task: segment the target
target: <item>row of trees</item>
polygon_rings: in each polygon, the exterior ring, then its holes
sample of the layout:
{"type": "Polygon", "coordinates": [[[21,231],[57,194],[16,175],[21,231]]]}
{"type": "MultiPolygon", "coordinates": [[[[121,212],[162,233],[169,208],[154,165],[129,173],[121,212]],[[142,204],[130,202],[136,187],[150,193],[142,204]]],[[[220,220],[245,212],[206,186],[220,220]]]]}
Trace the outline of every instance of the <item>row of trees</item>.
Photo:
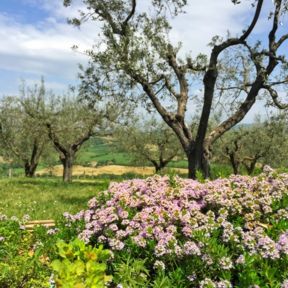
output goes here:
{"type": "Polygon", "coordinates": [[[112,102],[105,105],[92,106],[78,99],[75,95],[70,94],[59,96],[45,90],[44,81],[42,80],[41,84],[32,88],[23,86],[19,97],[5,97],[1,100],[0,107],[0,143],[3,156],[11,161],[21,162],[25,169],[25,175],[29,177],[33,177],[41,157],[47,162],[51,161],[53,147],[57,151],[59,159],[63,166],[63,180],[67,182],[71,181],[72,173],[72,167],[77,153],[83,144],[92,136],[107,129],[107,123],[111,123],[117,118],[121,105],[114,106],[112,102]]]}
{"type": "MultiPolygon", "coordinates": [[[[213,147],[213,155],[212,162],[218,164],[231,165],[234,174],[240,174],[244,169],[247,174],[252,175],[257,165],[262,167],[267,164],[274,167],[288,167],[288,161],[286,156],[288,152],[288,120],[286,114],[280,114],[269,117],[262,122],[259,116],[253,123],[245,125],[239,125],[224,135],[213,147]]],[[[136,120],[127,127],[120,127],[115,134],[115,139],[119,149],[133,155],[134,163],[153,165],[156,173],[164,169],[171,160],[185,160],[185,155],[174,133],[163,123],[153,119],[144,122],[141,126],[136,120]]],[[[190,129],[193,131],[193,122],[190,129]]]]}
{"type": "MultiPolygon", "coordinates": [[[[77,101],[68,96],[60,98],[52,95],[44,99],[45,90],[43,85],[32,91],[23,90],[20,99],[7,98],[2,104],[3,116],[1,122],[1,132],[4,145],[11,148],[9,153],[22,159],[27,171],[27,175],[34,173],[38,162],[39,155],[48,139],[57,151],[64,168],[64,181],[70,181],[73,159],[83,143],[96,131],[102,131],[105,122],[112,123],[122,112],[139,103],[149,111],[157,112],[170,131],[163,127],[152,145],[163,152],[156,165],[154,158],[149,159],[158,171],[171,159],[176,156],[166,152],[160,140],[173,133],[176,150],[180,147],[188,162],[189,178],[195,178],[197,170],[201,171],[206,178],[210,175],[210,162],[215,155],[220,138],[222,143],[228,142],[222,154],[231,162],[236,173],[241,165],[252,171],[264,152],[258,152],[251,155],[244,151],[243,139],[250,139],[259,129],[263,130],[265,126],[261,126],[253,132],[234,129],[251,109],[258,99],[265,99],[267,105],[272,105],[282,109],[288,108],[288,104],[284,104],[288,81],[288,66],[284,46],[288,41],[287,29],[281,28],[281,22],[287,13],[288,0],[263,1],[250,0],[253,11],[251,18],[240,34],[234,36],[228,33],[226,39],[215,35],[210,44],[211,50],[209,55],[183,56],[180,45],[171,42],[169,36],[171,29],[171,17],[180,17],[188,4],[188,0],[157,0],[145,1],[145,5],[139,5],[140,0],[82,0],[86,9],[80,13],[80,17],[69,20],[73,25],[80,25],[85,21],[94,21],[101,31],[94,47],[86,51],[91,60],[87,68],[82,67],[80,78],[82,82],[78,92],[80,97],[77,101]],[[12,144],[19,137],[30,143],[29,158],[12,144]],[[268,16],[266,29],[258,40],[255,31],[259,18],[268,16]],[[19,128],[23,123],[28,131],[35,128],[34,137],[29,137],[19,128]],[[211,116],[221,111],[221,117],[211,125],[211,116]],[[9,126],[20,130],[15,138],[9,131],[9,126]],[[42,138],[37,133],[45,130],[42,138]],[[21,116],[8,118],[14,113],[21,116]],[[195,121],[190,125],[191,116],[195,121]]],[[[147,155],[147,146],[141,146],[142,156],[147,155]]],[[[64,0],[64,6],[72,5],[73,0],[64,0]]],[[[130,130],[132,140],[136,137],[138,132],[130,130]]],[[[242,0],[232,1],[232,5],[240,5],[242,0]]],[[[263,149],[272,153],[274,147],[263,149]]],[[[134,149],[139,144],[130,146],[130,151],[134,149]]],[[[149,124],[153,133],[153,124],[149,124]]]]}
{"type": "MultiPolygon", "coordinates": [[[[33,177],[41,157],[46,164],[55,162],[55,150],[63,166],[63,181],[71,181],[72,175],[72,167],[76,156],[82,145],[94,135],[113,134],[115,149],[120,152],[125,152],[132,157],[135,165],[153,165],[157,174],[173,160],[187,160],[180,144],[172,130],[160,120],[153,117],[149,119],[132,117],[130,113],[124,124],[120,122],[111,130],[107,131],[107,127],[112,128],[111,122],[115,124],[123,108],[116,107],[110,103],[102,106],[102,110],[95,108],[96,104],[92,107],[73,95],[56,96],[49,92],[45,91],[43,80],[40,85],[32,89],[23,87],[19,97],[6,97],[2,99],[0,109],[0,142],[3,156],[11,161],[19,162],[23,165],[26,177],[33,177]]],[[[287,118],[285,114],[280,114],[261,122],[259,117],[253,124],[238,126],[227,133],[213,146],[213,163],[230,164],[235,174],[239,173],[243,167],[249,175],[253,173],[256,166],[268,164],[275,167],[287,166],[286,159],[288,148],[287,118]]],[[[192,132],[195,131],[195,120],[189,125],[192,132]]],[[[209,127],[210,131],[217,121],[213,120],[209,127]]]]}

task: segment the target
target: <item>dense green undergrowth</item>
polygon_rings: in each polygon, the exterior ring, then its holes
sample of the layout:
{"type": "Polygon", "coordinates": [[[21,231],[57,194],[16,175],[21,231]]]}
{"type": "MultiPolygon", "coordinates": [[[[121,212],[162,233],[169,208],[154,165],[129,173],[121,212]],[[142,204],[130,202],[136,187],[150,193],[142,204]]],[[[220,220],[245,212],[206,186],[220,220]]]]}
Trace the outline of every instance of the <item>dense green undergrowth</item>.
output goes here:
{"type": "MultiPolygon", "coordinates": [[[[172,176],[156,176],[145,179],[135,179],[112,184],[106,192],[99,192],[94,183],[75,184],[76,190],[91,188],[94,192],[94,197],[89,202],[86,210],[79,206],[76,214],[65,213],[63,218],[58,217],[55,228],[37,227],[32,233],[25,230],[23,225],[28,218],[18,219],[0,215],[0,287],[19,288],[43,287],[86,288],[116,287],[131,288],[143,287],[152,288],[183,288],[187,287],[214,288],[236,287],[241,288],[287,288],[288,281],[288,174],[276,174],[273,170],[269,169],[265,173],[256,177],[238,176],[210,181],[199,182],[172,176]]],[[[65,185],[58,185],[51,179],[50,187],[65,189],[65,185]]],[[[29,185],[29,181],[20,180],[19,184],[29,185]]],[[[102,182],[102,188],[105,189],[107,182],[102,182]]]]}

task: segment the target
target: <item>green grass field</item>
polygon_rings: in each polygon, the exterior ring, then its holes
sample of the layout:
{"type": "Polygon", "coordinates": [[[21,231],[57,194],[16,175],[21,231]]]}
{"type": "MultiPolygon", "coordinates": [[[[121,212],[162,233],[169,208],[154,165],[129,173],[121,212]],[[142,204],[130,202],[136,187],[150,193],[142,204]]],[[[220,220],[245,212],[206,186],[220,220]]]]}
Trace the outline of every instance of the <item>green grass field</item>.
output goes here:
{"type": "MultiPolygon", "coordinates": [[[[125,175],[116,177],[112,175],[101,175],[101,177],[90,179],[80,180],[74,177],[73,183],[67,184],[63,183],[61,178],[44,178],[26,179],[22,177],[24,172],[20,165],[14,164],[3,163],[0,168],[0,175],[3,177],[0,180],[0,196],[2,201],[0,203],[0,212],[9,216],[16,216],[20,218],[27,214],[33,219],[55,219],[67,211],[73,213],[75,213],[86,207],[87,201],[91,198],[98,192],[107,188],[112,178],[118,181],[125,179],[134,178],[138,175],[125,175]],[[9,168],[12,168],[12,178],[7,178],[9,168]]],[[[75,164],[88,166],[95,162],[100,166],[109,164],[124,165],[134,165],[133,160],[129,154],[116,151],[115,146],[118,146],[110,140],[99,138],[92,138],[83,146],[78,155],[75,164]]],[[[46,167],[45,163],[39,163],[39,169],[46,167]]],[[[182,167],[182,165],[171,165],[174,167],[182,167]]]]}
{"type": "Polygon", "coordinates": [[[81,209],[86,208],[87,202],[90,199],[100,191],[107,189],[109,183],[109,179],[98,179],[81,181],[77,180],[72,183],[68,184],[63,183],[60,179],[38,178],[33,179],[17,178],[10,179],[0,179],[0,213],[4,214],[10,217],[15,216],[22,218],[26,213],[33,219],[56,219],[66,211],[73,213],[79,212],[81,209]]]}
{"type": "MultiPolygon", "coordinates": [[[[74,177],[73,183],[63,183],[61,177],[48,178],[50,177],[34,178],[15,177],[9,178],[4,178],[0,179],[0,214],[4,214],[10,217],[15,216],[22,218],[26,213],[33,219],[56,219],[65,212],[75,213],[86,208],[87,201],[99,192],[107,189],[111,181],[121,181],[127,179],[138,178],[140,175],[130,174],[120,176],[110,175],[102,175],[97,177],[81,179],[74,177]]],[[[225,176],[230,173],[230,169],[221,169],[221,173],[218,166],[212,166],[213,173],[218,173],[218,176],[225,176]]],[[[180,176],[185,177],[185,175],[180,176]]]]}
{"type": "MultiPolygon", "coordinates": [[[[97,162],[97,165],[104,165],[111,164],[129,166],[139,166],[139,163],[136,163],[131,155],[128,153],[117,151],[117,142],[103,138],[98,138],[96,137],[91,139],[84,145],[80,151],[78,157],[77,155],[76,163],[85,166],[89,165],[93,162],[97,162]]],[[[187,160],[181,160],[179,161],[171,161],[168,165],[168,167],[181,168],[187,168],[187,160]]]]}
{"type": "MultiPolygon", "coordinates": [[[[134,166],[144,166],[136,162],[133,158],[129,153],[125,153],[117,150],[117,142],[109,139],[103,138],[95,137],[88,140],[82,147],[77,155],[75,160],[75,164],[85,166],[93,166],[97,163],[97,166],[113,165],[134,166]]],[[[12,168],[12,176],[23,176],[24,174],[23,168],[21,164],[1,163],[0,166],[0,177],[7,177],[9,173],[9,169],[12,168]]],[[[168,164],[168,167],[181,168],[187,168],[187,160],[181,160],[179,161],[173,161],[168,164]]],[[[44,168],[48,168],[48,164],[44,162],[40,162],[37,169],[38,171],[44,168]]],[[[55,153],[55,164],[53,160],[53,165],[60,165],[60,162],[56,160],[58,159],[55,153]]],[[[147,166],[150,166],[149,163],[146,163],[147,166]]]]}

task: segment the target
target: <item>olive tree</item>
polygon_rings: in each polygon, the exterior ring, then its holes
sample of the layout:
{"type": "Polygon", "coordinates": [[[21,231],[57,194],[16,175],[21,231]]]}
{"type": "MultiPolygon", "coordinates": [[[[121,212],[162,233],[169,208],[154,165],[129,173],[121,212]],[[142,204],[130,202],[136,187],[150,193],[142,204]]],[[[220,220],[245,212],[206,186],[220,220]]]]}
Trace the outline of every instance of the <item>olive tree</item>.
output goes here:
{"type": "Polygon", "coordinates": [[[170,162],[177,157],[184,156],[181,154],[182,150],[179,143],[176,138],[175,134],[164,123],[160,123],[155,118],[148,120],[134,121],[128,126],[120,126],[116,134],[116,139],[119,144],[118,148],[132,155],[136,163],[141,163],[141,165],[148,163],[153,165],[156,173],[160,172],[170,162]]]}
{"type": "Polygon", "coordinates": [[[65,95],[56,95],[51,92],[46,92],[46,97],[42,104],[42,110],[38,111],[35,106],[35,102],[23,99],[23,104],[25,107],[25,111],[30,117],[39,121],[46,132],[55,149],[58,153],[59,159],[63,166],[63,181],[68,182],[72,181],[72,170],[74,161],[77,154],[84,143],[89,140],[91,136],[104,131],[107,127],[111,127],[111,122],[115,121],[119,115],[121,106],[112,99],[101,101],[100,97],[93,105],[84,100],[80,99],[78,91],[70,92],[65,95]]]}
{"type": "MultiPolygon", "coordinates": [[[[273,104],[280,108],[287,108],[287,104],[283,104],[279,92],[287,83],[287,61],[282,49],[288,38],[287,29],[280,29],[281,18],[287,12],[288,0],[274,0],[270,6],[263,5],[268,1],[260,0],[256,1],[251,0],[254,11],[249,23],[243,28],[243,32],[234,36],[229,33],[225,39],[215,35],[210,44],[212,49],[209,55],[200,55],[194,58],[180,56],[180,46],[169,42],[169,33],[172,28],[167,17],[167,5],[171,14],[181,17],[181,12],[187,4],[188,0],[157,0],[145,1],[149,9],[144,9],[139,0],[83,0],[86,10],[82,11],[78,19],[72,19],[71,24],[80,25],[84,21],[93,20],[101,31],[101,41],[87,52],[91,60],[91,66],[99,67],[127,82],[134,88],[141,88],[143,92],[139,97],[155,108],[165,122],[174,132],[178,138],[188,159],[189,177],[195,178],[197,170],[202,170],[205,177],[209,177],[209,160],[211,156],[211,148],[214,142],[243,119],[253,106],[258,98],[265,92],[273,104]],[[193,135],[187,124],[187,111],[195,90],[199,88],[199,78],[202,83],[204,93],[199,95],[201,104],[197,133],[193,135]],[[208,133],[208,125],[211,112],[220,98],[225,100],[225,106],[231,106],[226,117],[213,130],[208,133]],[[261,40],[251,37],[260,18],[270,8],[268,23],[270,27],[261,36],[261,40]]],[[[232,0],[231,5],[241,5],[241,0],[232,0]]],[[[64,0],[64,6],[72,5],[73,0],[64,0]]]]}
{"type": "MultiPolygon", "coordinates": [[[[26,177],[33,177],[40,160],[40,158],[47,146],[48,139],[46,131],[38,120],[32,118],[25,113],[25,109],[21,103],[21,97],[17,96],[13,97],[8,96],[1,99],[0,105],[0,143],[4,154],[3,156],[9,160],[23,164],[26,177]]],[[[26,88],[24,84],[21,90],[21,94],[25,93],[27,101],[31,101],[33,98],[35,110],[39,112],[40,111],[44,94],[44,88],[43,83],[39,86],[36,86],[32,88],[26,88]]]]}
{"type": "Polygon", "coordinates": [[[48,132],[48,136],[57,152],[58,152],[59,158],[63,166],[63,182],[70,182],[72,179],[72,167],[77,153],[85,142],[93,135],[95,126],[100,124],[102,120],[102,116],[98,115],[93,111],[93,113],[83,105],[78,103],[77,99],[70,97],[62,97],[57,99],[53,104],[47,118],[45,120],[45,124],[48,132]]]}
{"type": "Polygon", "coordinates": [[[253,124],[239,127],[237,127],[223,136],[214,148],[215,150],[215,162],[229,163],[232,166],[234,174],[239,174],[241,166],[246,170],[249,175],[253,174],[257,163],[263,166],[267,164],[274,167],[287,166],[286,156],[288,151],[288,141],[287,120],[284,114],[272,117],[268,120],[262,122],[258,119],[253,124]]]}

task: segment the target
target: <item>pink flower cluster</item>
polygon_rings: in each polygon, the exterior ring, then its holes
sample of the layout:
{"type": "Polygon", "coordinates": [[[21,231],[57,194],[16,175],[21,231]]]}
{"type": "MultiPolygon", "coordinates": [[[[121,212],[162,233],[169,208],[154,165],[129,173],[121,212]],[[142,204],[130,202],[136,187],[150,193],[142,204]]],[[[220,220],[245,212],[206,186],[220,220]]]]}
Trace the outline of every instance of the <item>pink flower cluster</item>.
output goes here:
{"type": "Polygon", "coordinates": [[[73,216],[66,213],[65,217],[71,221],[82,219],[86,222],[84,231],[80,234],[80,238],[88,242],[91,237],[97,237],[99,242],[107,242],[112,250],[121,250],[125,245],[124,240],[131,237],[136,245],[144,248],[151,239],[156,240],[155,253],[158,257],[168,254],[175,253],[179,256],[189,254],[200,255],[200,249],[193,241],[179,242],[176,235],[179,233],[184,235],[188,239],[191,234],[192,230],[197,228],[200,223],[209,225],[212,219],[210,214],[203,218],[200,211],[204,206],[203,197],[209,191],[196,181],[190,180],[186,185],[179,180],[179,187],[172,188],[168,177],[155,176],[144,180],[137,179],[120,183],[112,183],[108,191],[104,192],[106,196],[111,195],[110,199],[104,205],[98,204],[96,198],[89,200],[89,210],[79,212],[79,213],[73,216]],[[194,226],[191,222],[195,221],[194,226]]]}
{"type": "MultiPolygon", "coordinates": [[[[205,243],[196,240],[195,233],[201,233],[208,237],[216,230],[220,230],[223,243],[229,243],[236,244],[239,249],[239,254],[235,259],[223,258],[218,263],[225,271],[245,262],[245,257],[241,254],[248,251],[251,255],[257,253],[264,258],[277,259],[283,254],[288,254],[288,232],[283,231],[278,240],[271,239],[266,232],[270,225],[270,220],[279,221],[288,215],[288,210],[274,211],[272,205],[276,201],[280,201],[288,192],[288,173],[275,176],[270,171],[257,177],[239,176],[232,176],[227,179],[219,179],[202,183],[193,180],[176,177],[171,185],[169,177],[154,176],[145,180],[137,179],[111,184],[108,190],[102,193],[108,200],[104,203],[94,198],[89,201],[89,209],[74,215],[66,214],[66,218],[70,221],[84,220],[85,228],[78,237],[89,243],[92,238],[97,241],[106,244],[113,250],[123,250],[128,238],[136,245],[144,249],[149,242],[154,243],[154,254],[156,258],[162,258],[168,255],[175,255],[180,258],[189,255],[210,259],[211,265],[214,261],[205,250],[205,243]],[[244,224],[239,226],[233,222],[234,217],[242,217],[244,224]]],[[[230,287],[225,283],[221,283],[216,287],[230,287]]]]}

